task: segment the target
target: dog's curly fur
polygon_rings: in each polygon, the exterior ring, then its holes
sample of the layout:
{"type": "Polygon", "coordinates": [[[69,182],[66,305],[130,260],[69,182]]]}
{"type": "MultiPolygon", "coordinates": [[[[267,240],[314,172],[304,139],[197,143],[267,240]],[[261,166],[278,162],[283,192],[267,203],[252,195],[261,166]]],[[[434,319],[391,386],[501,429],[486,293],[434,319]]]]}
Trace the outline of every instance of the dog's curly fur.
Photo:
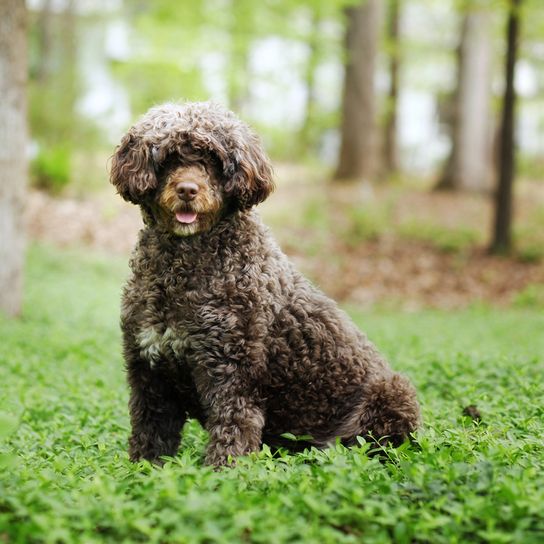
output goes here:
{"type": "Polygon", "coordinates": [[[185,103],[154,107],[128,131],[112,159],[111,180],[123,198],[141,206],[145,225],[131,261],[132,274],[124,290],[121,321],[124,338],[124,352],[131,394],[129,403],[132,429],[129,445],[130,458],[157,461],[164,455],[174,456],[180,443],[180,431],[187,417],[197,418],[211,434],[205,462],[215,465],[226,465],[230,459],[259,449],[261,443],[289,446],[281,434],[310,435],[305,443],[323,447],[339,438],[346,444],[353,444],[358,435],[374,437],[398,445],[420,424],[419,408],[413,387],[405,377],[392,371],[370,342],[340,309],[295,270],[251,207],[265,199],[273,188],[272,169],[256,135],[230,112],[213,103],[185,103]],[[195,200],[188,203],[177,198],[176,185],[187,179],[199,190],[195,200]]]}

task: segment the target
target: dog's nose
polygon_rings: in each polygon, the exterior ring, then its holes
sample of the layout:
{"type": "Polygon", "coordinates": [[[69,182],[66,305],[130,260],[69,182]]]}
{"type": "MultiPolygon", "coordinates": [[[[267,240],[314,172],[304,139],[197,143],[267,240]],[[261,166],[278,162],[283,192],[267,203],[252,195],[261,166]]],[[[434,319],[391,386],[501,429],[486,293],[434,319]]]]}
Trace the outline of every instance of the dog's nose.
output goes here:
{"type": "Polygon", "coordinates": [[[196,196],[199,190],[198,184],[192,182],[188,182],[182,181],[184,182],[179,182],[176,186],[176,191],[180,199],[188,202],[189,201],[193,200],[196,196]]]}

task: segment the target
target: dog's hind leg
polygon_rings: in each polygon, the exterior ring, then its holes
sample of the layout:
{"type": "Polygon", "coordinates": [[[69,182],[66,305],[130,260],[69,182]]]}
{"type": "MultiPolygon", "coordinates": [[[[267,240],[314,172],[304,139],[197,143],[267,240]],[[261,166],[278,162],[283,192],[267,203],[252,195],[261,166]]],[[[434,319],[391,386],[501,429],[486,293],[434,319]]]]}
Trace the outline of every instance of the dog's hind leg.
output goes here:
{"type": "Polygon", "coordinates": [[[360,436],[395,446],[401,445],[420,424],[420,411],[414,388],[407,378],[400,374],[394,373],[388,376],[372,382],[365,387],[364,397],[351,414],[341,426],[337,434],[347,445],[355,443],[356,436],[360,436]]]}

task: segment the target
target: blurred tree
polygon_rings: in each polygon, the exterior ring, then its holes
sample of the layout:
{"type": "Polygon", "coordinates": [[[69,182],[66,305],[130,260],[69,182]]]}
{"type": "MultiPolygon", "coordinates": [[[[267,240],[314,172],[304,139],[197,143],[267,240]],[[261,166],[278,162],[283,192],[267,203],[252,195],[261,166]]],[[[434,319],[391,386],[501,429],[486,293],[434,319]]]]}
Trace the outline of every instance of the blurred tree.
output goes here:
{"type": "Polygon", "coordinates": [[[511,249],[512,197],[512,191],[515,172],[515,110],[516,106],[515,71],[518,54],[519,28],[520,24],[522,0],[509,0],[509,7],[506,34],[507,45],[505,69],[505,87],[502,107],[499,150],[499,161],[498,184],[495,199],[495,210],[493,234],[490,251],[494,253],[502,253],[507,252],[511,249]]]}
{"type": "Polygon", "coordinates": [[[400,18],[401,0],[389,0],[387,18],[387,48],[389,55],[389,86],[386,107],[384,134],[384,160],[383,167],[385,176],[390,176],[395,174],[399,168],[398,159],[397,132],[398,102],[399,72],[400,58],[400,45],[399,41],[400,27],[400,18]]]}
{"type": "Polygon", "coordinates": [[[341,141],[339,160],[333,179],[342,180],[369,179],[374,175],[376,166],[376,116],[374,82],[380,11],[380,2],[376,0],[366,0],[359,6],[346,8],[347,26],[345,39],[346,59],[342,108],[341,141]]]}
{"type": "MultiPolygon", "coordinates": [[[[114,72],[127,90],[131,108],[135,112],[142,113],[154,104],[181,99],[196,100],[205,97],[204,72],[205,56],[210,53],[210,41],[214,40],[214,35],[207,32],[208,27],[215,19],[220,17],[223,27],[227,26],[228,17],[225,12],[203,0],[195,0],[191,2],[173,2],[169,0],[156,0],[152,2],[143,2],[139,0],[124,0],[124,15],[131,29],[129,40],[131,51],[130,57],[121,61],[117,59],[112,62],[114,72]]],[[[227,39],[226,31],[222,36],[223,40],[227,39]]],[[[223,2],[223,8],[228,7],[223,2]]]]}
{"type": "Polygon", "coordinates": [[[460,43],[457,53],[457,87],[453,98],[452,148],[443,173],[437,185],[436,189],[450,189],[483,192],[491,189],[492,167],[491,153],[492,129],[490,121],[491,79],[491,31],[490,13],[476,0],[469,0],[464,6],[460,43]]]}
{"type": "Polygon", "coordinates": [[[22,287],[22,275],[24,252],[24,240],[23,209],[27,172],[26,95],[27,65],[26,30],[26,12],[24,0],[1,0],[0,7],[0,116],[1,121],[0,128],[0,310],[11,316],[19,314],[21,309],[22,287]]]}
{"type": "Polygon", "coordinates": [[[227,63],[226,78],[228,90],[228,103],[230,108],[238,112],[243,112],[249,99],[250,82],[250,53],[255,34],[259,30],[257,7],[260,7],[252,0],[231,0],[227,23],[230,45],[227,63]]]}
{"type": "Polygon", "coordinates": [[[317,98],[317,81],[316,72],[321,59],[321,41],[322,37],[320,31],[322,17],[321,10],[321,4],[320,3],[310,7],[310,28],[307,40],[309,53],[304,72],[304,81],[306,88],[306,99],[304,116],[299,135],[299,142],[301,150],[304,153],[308,151],[315,152],[317,131],[316,111],[318,107],[317,98]]]}
{"type": "Polygon", "coordinates": [[[32,181],[35,186],[58,193],[69,182],[72,174],[72,162],[75,141],[81,141],[84,134],[89,146],[91,131],[87,129],[84,120],[76,114],[75,106],[80,90],[80,85],[77,62],[78,43],[77,38],[78,18],[76,12],[77,0],[67,0],[63,5],[63,10],[53,9],[53,2],[47,0],[41,4],[38,11],[32,13],[30,38],[31,42],[29,96],[29,121],[33,138],[37,145],[37,154],[32,163],[32,181]]]}
{"type": "Polygon", "coordinates": [[[285,126],[276,126],[255,118],[259,130],[267,139],[270,148],[286,157],[299,157],[310,151],[315,153],[323,132],[336,126],[336,111],[320,85],[318,69],[328,63],[329,67],[337,63],[341,52],[340,46],[342,9],[356,0],[266,0],[260,3],[249,0],[195,0],[191,3],[162,0],[146,3],[136,0],[125,0],[125,12],[132,28],[131,38],[132,54],[128,59],[115,63],[115,72],[128,90],[132,109],[141,113],[154,103],[175,99],[203,100],[211,96],[224,102],[247,119],[256,111],[255,105],[259,93],[270,93],[275,85],[279,97],[286,82],[305,85],[307,99],[300,126],[290,130],[285,126]],[[296,51],[290,59],[271,59],[270,50],[296,51]],[[276,61],[276,70],[290,62],[289,73],[280,77],[272,70],[276,61]],[[308,54],[301,62],[296,53],[302,50],[301,45],[307,46],[308,54]],[[257,92],[253,93],[257,77],[262,78],[257,92]]]}
{"type": "Polygon", "coordinates": [[[44,0],[37,17],[36,28],[36,36],[37,48],[40,53],[40,62],[37,63],[34,76],[37,81],[41,83],[47,80],[52,67],[51,63],[53,36],[52,19],[52,0],[44,0]]]}
{"type": "Polygon", "coordinates": [[[304,112],[298,135],[298,145],[296,150],[298,155],[314,155],[318,152],[320,141],[326,131],[337,127],[338,121],[337,109],[325,106],[323,98],[332,93],[327,89],[323,89],[323,82],[318,71],[324,66],[337,65],[341,58],[343,52],[342,35],[341,29],[345,20],[344,9],[358,2],[358,0],[283,0],[286,8],[291,10],[293,14],[292,21],[298,21],[296,15],[301,15],[300,19],[306,22],[304,26],[305,30],[301,32],[291,31],[290,37],[307,46],[308,53],[301,71],[306,93],[304,112]]]}

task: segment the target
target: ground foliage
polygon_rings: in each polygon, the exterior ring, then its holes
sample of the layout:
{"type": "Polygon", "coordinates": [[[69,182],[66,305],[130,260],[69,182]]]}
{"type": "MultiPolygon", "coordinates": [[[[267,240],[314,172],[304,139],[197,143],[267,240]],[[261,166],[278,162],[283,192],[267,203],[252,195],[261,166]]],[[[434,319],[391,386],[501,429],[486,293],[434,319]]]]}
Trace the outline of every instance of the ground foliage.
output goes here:
{"type": "Polygon", "coordinates": [[[433,310],[406,315],[389,311],[351,312],[357,322],[386,353],[396,368],[410,375],[418,389],[426,423],[413,444],[372,456],[377,445],[366,443],[348,450],[339,445],[324,451],[310,450],[298,455],[274,454],[265,447],[260,454],[240,460],[236,468],[215,472],[201,464],[207,436],[195,422],[186,426],[180,454],[161,469],[143,463],[132,465],[126,455],[128,419],[117,322],[120,285],[127,272],[124,260],[38,246],[30,252],[25,312],[20,322],[1,321],[0,366],[0,540],[11,542],[332,542],[542,542],[544,536],[543,393],[544,315],[537,309],[495,310],[481,307],[450,314],[433,310]],[[475,404],[483,417],[479,423],[462,414],[464,406],[475,404]]]}

